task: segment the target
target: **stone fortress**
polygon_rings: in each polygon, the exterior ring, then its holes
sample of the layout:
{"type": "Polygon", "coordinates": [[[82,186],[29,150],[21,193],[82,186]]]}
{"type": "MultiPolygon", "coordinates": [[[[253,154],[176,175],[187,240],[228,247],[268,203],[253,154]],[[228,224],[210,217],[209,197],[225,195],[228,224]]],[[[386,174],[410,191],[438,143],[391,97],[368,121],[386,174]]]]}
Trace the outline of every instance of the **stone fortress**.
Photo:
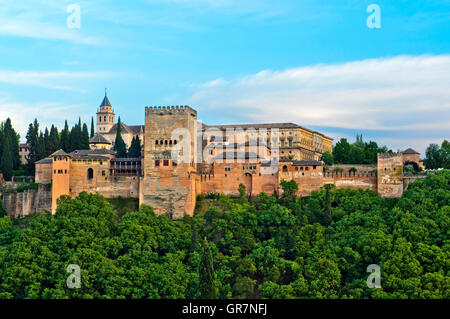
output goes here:
{"type": "Polygon", "coordinates": [[[180,219],[186,214],[193,215],[198,194],[219,193],[237,196],[240,183],[246,186],[247,196],[255,196],[262,192],[271,195],[280,191],[279,187],[281,180],[295,180],[299,186],[298,196],[304,196],[320,189],[325,184],[333,184],[339,188],[358,188],[371,189],[386,197],[400,197],[404,189],[403,166],[405,162],[420,162],[419,154],[411,149],[404,153],[388,154],[379,154],[377,166],[352,165],[358,172],[345,170],[341,172],[325,171],[321,157],[324,152],[332,150],[332,138],[292,123],[255,124],[249,125],[204,125],[197,120],[197,112],[189,106],[145,107],[145,125],[131,126],[121,123],[121,134],[128,147],[133,137],[138,135],[142,143],[142,158],[117,158],[112,150],[117,131],[114,111],[106,94],[97,112],[97,133],[90,141],[90,150],[82,150],[66,153],[61,150],[36,163],[35,182],[51,186],[51,212],[55,214],[58,198],[63,195],[77,196],[82,191],[95,192],[107,197],[130,197],[139,199],[139,203],[151,206],[157,214],[165,214],[174,219],[180,219]]]}

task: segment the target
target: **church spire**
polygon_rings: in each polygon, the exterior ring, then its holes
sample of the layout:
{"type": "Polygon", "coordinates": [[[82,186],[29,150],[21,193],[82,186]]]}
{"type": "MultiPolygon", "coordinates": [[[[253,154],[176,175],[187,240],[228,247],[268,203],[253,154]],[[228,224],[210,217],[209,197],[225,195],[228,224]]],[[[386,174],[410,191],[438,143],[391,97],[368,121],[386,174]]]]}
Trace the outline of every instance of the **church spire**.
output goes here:
{"type": "Polygon", "coordinates": [[[109,100],[107,96],[107,90],[105,87],[105,96],[100,106],[102,107],[103,106],[107,106],[111,107],[110,101],[109,100]]]}

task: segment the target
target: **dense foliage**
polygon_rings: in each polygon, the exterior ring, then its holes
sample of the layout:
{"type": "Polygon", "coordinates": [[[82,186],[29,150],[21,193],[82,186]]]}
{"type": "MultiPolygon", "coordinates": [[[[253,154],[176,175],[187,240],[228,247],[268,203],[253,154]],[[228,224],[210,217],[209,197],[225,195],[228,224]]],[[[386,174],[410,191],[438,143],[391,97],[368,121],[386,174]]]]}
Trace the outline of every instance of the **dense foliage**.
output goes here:
{"type": "Polygon", "coordinates": [[[337,142],[333,148],[333,152],[331,158],[329,153],[323,155],[326,157],[322,159],[327,165],[338,164],[377,164],[377,153],[383,153],[388,152],[387,146],[379,147],[376,142],[372,141],[368,142],[363,141],[362,135],[358,135],[354,144],[350,144],[346,138],[342,138],[337,142]]]}
{"type": "Polygon", "coordinates": [[[450,142],[444,140],[440,147],[436,144],[430,144],[426,150],[426,157],[424,163],[427,169],[440,169],[438,168],[450,169],[450,142]]]}
{"type": "Polygon", "coordinates": [[[36,118],[34,122],[29,124],[26,138],[30,153],[27,158],[26,172],[30,175],[34,175],[35,165],[36,162],[50,155],[56,151],[62,149],[67,152],[80,149],[89,149],[89,132],[86,124],[82,124],[80,118],[77,124],[74,125],[70,131],[66,120],[64,129],[59,133],[56,126],[52,125],[50,129],[45,128],[44,132],[40,130],[38,121],[36,118]]]}
{"type": "Polygon", "coordinates": [[[282,198],[270,197],[263,193],[250,201],[245,195],[236,198],[220,195],[200,196],[195,217],[187,217],[175,223],[164,216],[156,216],[148,206],[119,217],[109,202],[99,195],[82,193],[76,198],[62,197],[55,216],[38,215],[25,224],[25,228],[16,227],[9,217],[0,217],[0,298],[199,298],[201,290],[216,293],[219,298],[450,298],[450,247],[449,236],[450,214],[450,171],[443,170],[411,184],[400,200],[383,199],[370,190],[335,189],[331,186],[298,200],[288,192],[296,187],[286,182],[281,186],[287,191],[282,198]],[[70,263],[81,267],[81,289],[68,289],[65,282],[70,274],[65,271],[70,263]],[[369,264],[378,264],[381,268],[381,288],[368,289],[366,281],[369,275],[366,271],[369,264]],[[201,288],[199,277],[210,279],[207,286],[201,288]],[[210,247],[203,246],[204,238],[210,247]]]}

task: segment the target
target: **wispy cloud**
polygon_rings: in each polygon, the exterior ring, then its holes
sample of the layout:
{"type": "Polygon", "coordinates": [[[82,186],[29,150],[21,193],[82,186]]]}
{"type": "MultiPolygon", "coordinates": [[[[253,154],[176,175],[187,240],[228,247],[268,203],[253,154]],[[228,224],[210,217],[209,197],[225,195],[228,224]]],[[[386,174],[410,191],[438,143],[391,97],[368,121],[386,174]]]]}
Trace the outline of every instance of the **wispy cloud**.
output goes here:
{"type": "Polygon", "coordinates": [[[436,137],[443,138],[450,136],[450,88],[450,54],[437,56],[402,56],[365,60],[334,65],[318,65],[278,71],[266,70],[248,76],[232,79],[217,79],[199,86],[191,98],[192,105],[199,105],[202,111],[211,112],[218,110],[232,114],[238,114],[240,118],[252,122],[292,121],[303,125],[356,130],[397,131],[433,131],[436,137]]]}
{"type": "Polygon", "coordinates": [[[66,118],[71,121],[75,121],[78,119],[78,115],[84,116],[78,112],[83,106],[76,104],[68,104],[61,102],[42,102],[28,103],[28,102],[12,100],[4,94],[0,93],[0,121],[4,121],[8,117],[10,118],[16,131],[20,134],[22,143],[25,139],[25,138],[29,123],[31,123],[37,116],[42,128],[49,127],[53,124],[57,125],[61,129],[66,118]],[[68,116],[68,114],[77,114],[77,116],[68,116]],[[13,112],[10,110],[16,110],[13,112]]]}
{"type": "Polygon", "coordinates": [[[58,90],[77,91],[83,91],[76,87],[75,86],[75,80],[101,78],[113,76],[113,74],[109,72],[69,72],[65,71],[53,72],[20,71],[0,70],[0,82],[18,85],[28,85],[58,90]]]}
{"type": "Polygon", "coordinates": [[[78,44],[89,45],[97,45],[104,44],[105,40],[98,37],[85,34],[84,29],[71,29],[67,27],[66,20],[69,15],[66,10],[70,2],[66,1],[56,2],[37,0],[33,0],[24,2],[20,1],[8,1],[0,0],[0,36],[5,36],[27,38],[56,41],[65,41],[78,44]]]}

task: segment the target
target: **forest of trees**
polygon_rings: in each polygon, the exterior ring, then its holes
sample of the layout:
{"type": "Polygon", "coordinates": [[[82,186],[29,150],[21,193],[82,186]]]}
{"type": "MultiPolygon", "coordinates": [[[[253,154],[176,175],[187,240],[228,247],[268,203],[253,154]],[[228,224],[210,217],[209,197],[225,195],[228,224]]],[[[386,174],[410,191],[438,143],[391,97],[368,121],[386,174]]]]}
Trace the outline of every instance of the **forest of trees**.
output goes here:
{"type": "MultiPolygon", "coordinates": [[[[342,138],[334,145],[332,153],[326,152],[322,155],[322,159],[326,165],[341,164],[377,164],[377,153],[393,152],[385,146],[379,147],[377,143],[373,141],[368,142],[364,142],[362,135],[357,135],[355,143],[351,144],[348,142],[346,138],[342,138]]],[[[426,169],[437,169],[441,168],[446,169],[450,169],[450,143],[445,139],[440,146],[436,144],[431,144],[426,148],[424,163],[426,169]]]]}
{"type": "Polygon", "coordinates": [[[262,192],[257,198],[248,199],[242,186],[239,199],[221,195],[199,196],[195,216],[174,222],[165,216],[156,216],[151,208],[143,206],[138,211],[119,214],[107,200],[99,195],[82,193],[77,198],[62,197],[55,216],[39,215],[27,220],[12,220],[8,217],[0,217],[0,298],[285,298],[450,298],[450,247],[449,236],[450,214],[450,170],[443,170],[411,183],[400,200],[382,198],[370,190],[334,189],[331,185],[308,197],[296,198],[295,190],[298,186],[292,182],[282,182],[283,197],[268,196],[262,192]],[[66,270],[69,264],[78,264],[81,269],[81,289],[69,289],[65,283],[69,275],[66,270]],[[367,288],[367,266],[375,263],[381,267],[381,288],[367,288]]]}
{"type": "Polygon", "coordinates": [[[357,135],[355,143],[351,144],[348,142],[346,138],[342,138],[334,145],[332,153],[328,152],[324,153],[322,159],[327,165],[340,164],[377,164],[377,153],[384,153],[388,152],[387,146],[379,147],[377,143],[373,141],[368,142],[364,142],[362,135],[357,135]]]}

